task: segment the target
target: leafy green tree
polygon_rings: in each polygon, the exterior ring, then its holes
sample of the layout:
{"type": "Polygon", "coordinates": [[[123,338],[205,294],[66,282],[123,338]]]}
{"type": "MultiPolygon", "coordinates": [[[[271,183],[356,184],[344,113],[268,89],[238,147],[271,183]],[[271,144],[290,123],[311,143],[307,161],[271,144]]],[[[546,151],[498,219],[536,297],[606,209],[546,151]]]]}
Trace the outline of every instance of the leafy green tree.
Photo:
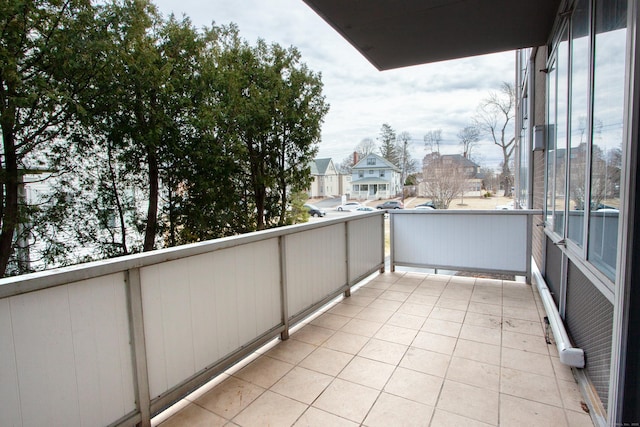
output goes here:
{"type": "Polygon", "coordinates": [[[5,275],[15,248],[15,233],[19,223],[20,207],[19,188],[23,173],[31,169],[48,169],[46,151],[39,149],[66,134],[75,125],[75,117],[82,107],[78,103],[78,98],[87,88],[96,67],[96,47],[103,33],[94,20],[94,9],[88,0],[51,1],[37,2],[28,1],[4,1],[0,6],[0,125],[3,145],[0,160],[1,207],[0,212],[1,229],[0,236],[0,276],[5,275]]]}
{"type": "Polygon", "coordinates": [[[401,160],[398,151],[396,143],[396,133],[390,125],[386,123],[384,123],[381,128],[380,133],[378,139],[380,142],[380,152],[381,156],[396,166],[400,167],[401,160]]]}

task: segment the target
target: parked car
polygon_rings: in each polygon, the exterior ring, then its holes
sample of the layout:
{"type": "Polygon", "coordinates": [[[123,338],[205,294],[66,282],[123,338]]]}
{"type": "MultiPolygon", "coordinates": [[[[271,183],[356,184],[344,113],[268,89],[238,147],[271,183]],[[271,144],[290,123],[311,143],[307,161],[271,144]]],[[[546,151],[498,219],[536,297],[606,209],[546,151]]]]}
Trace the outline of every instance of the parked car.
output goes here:
{"type": "Polygon", "coordinates": [[[416,208],[423,207],[427,207],[432,209],[436,209],[435,203],[432,201],[428,201],[430,202],[427,202],[417,205],[416,208]]]}
{"type": "Polygon", "coordinates": [[[356,209],[356,211],[363,212],[370,212],[375,211],[375,209],[369,206],[361,206],[356,209]]]}
{"type": "Polygon", "coordinates": [[[350,211],[355,210],[360,207],[363,206],[358,202],[348,202],[342,205],[341,205],[336,208],[339,211],[350,211]]]}
{"type": "Polygon", "coordinates": [[[419,205],[415,207],[415,210],[433,210],[436,208],[429,206],[423,205],[419,205]]]}
{"type": "Polygon", "coordinates": [[[302,205],[307,209],[310,216],[317,217],[323,217],[327,214],[326,213],[325,211],[312,204],[306,204],[302,205]]]}
{"type": "Polygon", "coordinates": [[[376,206],[377,209],[404,209],[404,204],[400,201],[387,201],[383,203],[376,206]]]}

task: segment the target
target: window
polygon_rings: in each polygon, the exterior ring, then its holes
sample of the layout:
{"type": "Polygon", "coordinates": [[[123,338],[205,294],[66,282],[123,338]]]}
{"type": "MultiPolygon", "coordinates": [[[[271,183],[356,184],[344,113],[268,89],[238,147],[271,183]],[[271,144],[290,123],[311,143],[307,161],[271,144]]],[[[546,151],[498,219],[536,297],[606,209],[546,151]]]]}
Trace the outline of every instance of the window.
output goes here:
{"type": "Polygon", "coordinates": [[[353,185],[353,190],[354,192],[358,192],[359,190],[359,185],[355,184],[357,185],[353,185]]]}
{"type": "Polygon", "coordinates": [[[593,89],[593,108],[590,184],[590,206],[588,259],[610,278],[614,280],[617,249],[618,220],[620,201],[620,185],[623,133],[625,60],[626,44],[626,1],[597,1],[595,9],[595,43],[593,89]]]}
{"type": "Polygon", "coordinates": [[[358,174],[359,178],[363,178],[364,176],[364,171],[359,171],[358,174]]]}
{"type": "Polygon", "coordinates": [[[379,177],[380,176],[381,177],[385,177],[385,170],[381,170],[380,173],[379,177]]]}
{"type": "Polygon", "coordinates": [[[547,111],[546,220],[552,232],[568,241],[567,248],[590,263],[611,280],[615,282],[620,200],[620,182],[622,165],[624,117],[625,80],[627,48],[627,2],[622,0],[577,0],[567,28],[563,30],[548,63],[547,111]]]}
{"type": "Polygon", "coordinates": [[[368,171],[369,175],[373,175],[374,171],[372,170],[370,170],[368,171]]]}
{"type": "Polygon", "coordinates": [[[367,165],[374,165],[376,164],[376,160],[375,157],[368,157],[367,160],[367,165]]]}

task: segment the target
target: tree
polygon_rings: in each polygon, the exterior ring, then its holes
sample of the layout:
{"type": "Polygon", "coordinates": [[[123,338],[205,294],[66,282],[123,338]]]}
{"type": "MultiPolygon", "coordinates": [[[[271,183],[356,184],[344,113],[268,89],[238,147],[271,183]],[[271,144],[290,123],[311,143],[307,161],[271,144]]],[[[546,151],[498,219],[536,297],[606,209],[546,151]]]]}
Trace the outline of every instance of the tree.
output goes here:
{"type": "Polygon", "coordinates": [[[424,179],[423,183],[427,196],[431,197],[437,209],[448,209],[451,201],[463,192],[466,186],[467,176],[462,168],[458,168],[450,164],[446,164],[442,156],[439,153],[435,152],[425,156],[423,163],[423,169],[424,179]]]}
{"type": "MultiPolygon", "coordinates": [[[[416,160],[412,158],[410,153],[411,141],[411,135],[407,132],[402,132],[398,135],[397,142],[397,150],[400,154],[401,183],[403,187],[406,185],[407,177],[413,172],[417,169],[417,164],[416,160]]],[[[404,201],[404,190],[402,197],[404,201]]]]}
{"type": "Polygon", "coordinates": [[[512,196],[513,176],[510,167],[511,156],[515,147],[515,134],[511,123],[514,118],[515,92],[512,84],[503,82],[498,92],[490,92],[487,98],[482,101],[478,107],[474,121],[476,126],[483,132],[489,135],[492,139],[495,145],[499,146],[502,152],[503,158],[502,166],[501,183],[505,191],[504,195],[508,197],[512,196]]]}
{"type": "Polygon", "coordinates": [[[440,154],[440,143],[442,140],[442,129],[432,130],[427,132],[424,136],[425,148],[431,153],[435,153],[440,154]]]}
{"type": "Polygon", "coordinates": [[[64,135],[74,125],[76,115],[82,107],[77,104],[78,96],[88,88],[88,82],[95,69],[95,47],[103,32],[95,25],[94,10],[89,1],[81,0],[70,0],[65,2],[43,2],[25,1],[3,2],[0,8],[0,124],[3,144],[0,159],[0,197],[1,201],[0,216],[1,227],[0,238],[0,277],[5,275],[15,247],[14,236],[19,223],[21,204],[18,193],[22,174],[29,169],[48,169],[46,156],[38,153],[40,148],[64,135]]]}
{"type": "Polygon", "coordinates": [[[388,124],[384,123],[381,128],[380,133],[378,139],[380,142],[380,155],[394,165],[399,167],[401,159],[397,149],[396,142],[396,134],[392,127],[388,124]]]}
{"type": "Polygon", "coordinates": [[[472,158],[471,154],[472,150],[480,139],[480,132],[477,126],[469,125],[460,130],[457,135],[461,145],[463,149],[463,157],[470,159],[472,158]]]}
{"type": "Polygon", "coordinates": [[[375,153],[376,147],[374,140],[370,138],[364,138],[354,149],[354,154],[351,154],[344,158],[337,166],[338,172],[346,174],[351,174],[352,168],[357,160],[365,158],[368,154],[375,153]]]}

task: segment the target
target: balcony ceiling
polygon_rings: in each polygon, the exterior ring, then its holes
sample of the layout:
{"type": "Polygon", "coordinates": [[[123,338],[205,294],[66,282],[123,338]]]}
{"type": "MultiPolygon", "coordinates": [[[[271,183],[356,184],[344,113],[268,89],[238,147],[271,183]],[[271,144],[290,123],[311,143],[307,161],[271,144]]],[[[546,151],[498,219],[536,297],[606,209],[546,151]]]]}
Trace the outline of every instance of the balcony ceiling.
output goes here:
{"type": "Polygon", "coordinates": [[[491,53],[544,45],[554,23],[560,0],[513,1],[509,0],[303,0],[345,38],[377,68],[383,70],[491,53]]]}

